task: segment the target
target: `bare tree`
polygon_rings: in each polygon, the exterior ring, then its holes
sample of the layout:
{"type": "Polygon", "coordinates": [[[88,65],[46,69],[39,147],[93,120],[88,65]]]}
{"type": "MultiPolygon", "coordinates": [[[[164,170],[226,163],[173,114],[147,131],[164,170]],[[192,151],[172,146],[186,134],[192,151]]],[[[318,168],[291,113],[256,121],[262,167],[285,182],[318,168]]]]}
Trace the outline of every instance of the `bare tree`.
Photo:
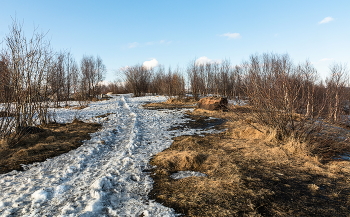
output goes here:
{"type": "Polygon", "coordinates": [[[71,100],[74,95],[77,94],[77,85],[79,73],[78,65],[77,64],[71,53],[66,53],[65,58],[65,62],[64,60],[66,73],[65,78],[65,93],[64,98],[66,102],[66,106],[68,104],[68,100],[71,100]]]}
{"type": "Polygon", "coordinates": [[[13,92],[11,86],[11,74],[9,69],[8,66],[9,63],[5,56],[1,56],[0,65],[0,103],[10,102],[11,101],[13,96],[12,95],[13,92]]]}
{"type": "Polygon", "coordinates": [[[148,92],[150,87],[153,71],[153,69],[149,69],[140,65],[134,65],[136,66],[128,67],[122,69],[122,74],[123,72],[126,77],[126,81],[125,81],[135,96],[141,96],[148,92]]]}
{"type": "Polygon", "coordinates": [[[92,56],[84,56],[81,61],[81,65],[80,65],[82,76],[82,85],[81,83],[82,91],[83,95],[90,99],[96,98],[100,92],[100,82],[103,80],[105,72],[106,72],[106,68],[102,61],[103,60],[99,57],[95,58],[92,56]]]}
{"type": "Polygon", "coordinates": [[[188,65],[187,72],[188,76],[189,84],[193,97],[197,100],[200,98],[200,94],[204,92],[202,91],[206,88],[203,87],[204,84],[203,79],[201,76],[200,71],[202,71],[204,67],[203,65],[199,65],[194,61],[193,61],[188,65]]]}
{"type": "Polygon", "coordinates": [[[349,79],[347,66],[340,63],[335,63],[330,66],[330,77],[326,79],[327,96],[328,102],[328,119],[334,122],[338,122],[342,111],[342,107],[341,103],[344,102],[346,94],[346,88],[348,85],[349,79]]]}
{"type": "Polygon", "coordinates": [[[167,84],[165,80],[165,70],[163,66],[161,65],[159,65],[153,75],[152,78],[150,86],[150,92],[156,94],[165,94],[167,89],[167,84]]]}
{"type": "Polygon", "coordinates": [[[115,94],[122,94],[127,93],[124,83],[120,80],[116,80],[116,81],[105,84],[101,86],[101,92],[105,94],[111,92],[115,94]]]}
{"type": "Polygon", "coordinates": [[[50,70],[52,57],[52,53],[50,47],[49,42],[45,40],[45,34],[34,31],[33,35],[30,39],[26,38],[22,29],[22,25],[15,21],[10,27],[10,33],[6,35],[4,40],[5,44],[5,48],[2,56],[6,56],[7,61],[6,65],[10,75],[10,80],[9,82],[12,95],[11,98],[11,106],[14,116],[14,127],[18,132],[24,127],[34,125],[38,123],[47,123],[48,119],[48,114],[47,105],[44,100],[46,80],[45,79],[48,71],[50,70]]]}
{"type": "Polygon", "coordinates": [[[306,138],[313,128],[312,121],[305,118],[296,119],[296,115],[308,116],[311,117],[310,113],[313,107],[313,78],[310,77],[316,72],[307,64],[302,67],[295,67],[290,59],[288,55],[264,54],[260,56],[256,55],[251,56],[250,61],[243,64],[243,67],[246,73],[246,93],[249,99],[250,104],[258,111],[255,113],[258,121],[275,129],[276,129],[278,138],[282,138],[292,136],[299,138],[306,138]]]}
{"type": "Polygon", "coordinates": [[[65,58],[65,53],[62,52],[58,54],[53,58],[53,63],[47,76],[47,83],[49,87],[49,98],[56,103],[57,108],[58,107],[63,99],[64,93],[65,87],[66,89],[65,78],[66,74],[65,63],[64,64],[65,58]]]}

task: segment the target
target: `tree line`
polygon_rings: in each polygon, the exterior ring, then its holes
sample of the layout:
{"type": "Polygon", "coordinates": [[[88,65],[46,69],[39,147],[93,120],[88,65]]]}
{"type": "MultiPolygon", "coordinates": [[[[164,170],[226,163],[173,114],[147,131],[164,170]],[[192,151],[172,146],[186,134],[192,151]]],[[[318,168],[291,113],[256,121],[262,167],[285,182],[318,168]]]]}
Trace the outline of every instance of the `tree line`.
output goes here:
{"type": "MultiPolygon", "coordinates": [[[[171,97],[184,97],[190,94],[196,99],[206,96],[215,96],[226,97],[239,103],[244,101],[255,109],[258,120],[262,123],[273,127],[282,135],[288,135],[300,132],[306,134],[311,130],[306,130],[309,122],[295,121],[295,116],[300,115],[305,120],[312,120],[316,123],[319,118],[333,122],[344,123],[348,121],[346,117],[350,110],[348,69],[346,65],[339,63],[333,63],[329,68],[329,75],[325,80],[320,79],[317,71],[309,61],[302,63],[295,64],[287,54],[277,54],[269,53],[251,55],[249,59],[238,65],[231,64],[229,60],[201,64],[192,60],[185,69],[160,66],[153,68],[149,68],[139,64],[133,66],[125,67],[118,72],[125,76],[124,81],[115,82],[107,85],[101,85],[106,69],[101,58],[93,56],[83,56],[79,64],[70,52],[57,52],[53,51],[43,33],[34,32],[31,38],[26,37],[22,29],[22,25],[14,21],[8,34],[3,40],[3,48],[0,53],[0,137],[4,138],[16,131],[20,133],[23,128],[40,123],[44,124],[50,122],[49,106],[56,105],[73,100],[83,101],[92,100],[102,93],[132,93],[136,96],[141,96],[147,93],[165,95],[171,97]]],[[[305,135],[296,135],[301,137],[305,135]]]]}
{"type": "Polygon", "coordinates": [[[182,70],[178,68],[165,70],[162,65],[152,69],[137,65],[124,68],[119,72],[125,75],[125,82],[116,84],[120,93],[132,92],[136,96],[141,96],[147,93],[160,94],[175,97],[184,97],[187,93],[197,99],[206,96],[219,96],[235,100],[238,104],[243,101],[248,103],[255,112],[259,121],[276,129],[280,136],[289,136],[293,134],[299,134],[292,136],[304,137],[311,132],[316,125],[310,123],[311,119],[315,124],[319,118],[336,123],[347,123],[350,110],[349,95],[350,97],[348,70],[346,65],[341,63],[333,63],[329,68],[329,76],[322,81],[317,71],[309,61],[295,64],[287,54],[264,53],[251,55],[249,59],[244,61],[239,65],[232,65],[229,60],[200,64],[195,61],[190,62],[186,69],[182,70]],[[295,121],[297,115],[301,116],[303,121],[295,121]]]}

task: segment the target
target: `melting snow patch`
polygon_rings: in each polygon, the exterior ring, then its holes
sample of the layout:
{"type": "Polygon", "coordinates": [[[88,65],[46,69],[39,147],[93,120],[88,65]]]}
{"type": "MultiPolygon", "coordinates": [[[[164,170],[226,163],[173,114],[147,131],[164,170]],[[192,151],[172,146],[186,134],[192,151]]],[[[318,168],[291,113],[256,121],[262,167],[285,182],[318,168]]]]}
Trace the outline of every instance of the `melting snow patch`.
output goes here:
{"type": "Polygon", "coordinates": [[[205,177],[208,175],[199,172],[191,171],[180,171],[176,173],[173,173],[170,177],[174,179],[181,179],[194,176],[199,177],[205,177]]]}

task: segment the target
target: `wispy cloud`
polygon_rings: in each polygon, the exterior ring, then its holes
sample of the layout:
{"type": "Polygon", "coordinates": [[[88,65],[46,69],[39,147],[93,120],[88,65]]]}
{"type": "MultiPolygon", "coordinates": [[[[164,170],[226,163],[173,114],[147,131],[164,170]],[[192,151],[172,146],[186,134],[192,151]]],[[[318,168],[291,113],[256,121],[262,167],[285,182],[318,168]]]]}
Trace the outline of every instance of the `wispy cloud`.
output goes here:
{"type": "Polygon", "coordinates": [[[219,36],[226,37],[229,39],[237,39],[241,38],[241,37],[240,33],[226,33],[219,36]]]}
{"type": "Polygon", "coordinates": [[[334,20],[334,18],[330,17],[326,17],[317,24],[323,24],[328,23],[334,20]]]}
{"type": "Polygon", "coordinates": [[[128,48],[135,48],[139,46],[139,43],[137,42],[132,42],[134,43],[129,43],[128,46],[128,48]]]}
{"type": "Polygon", "coordinates": [[[220,63],[223,61],[219,60],[214,60],[207,58],[209,57],[204,56],[199,58],[195,61],[196,66],[197,65],[204,65],[208,63],[220,63]]]}
{"type": "Polygon", "coordinates": [[[159,44],[171,44],[172,42],[173,41],[161,40],[160,39],[159,44]]]}
{"type": "Polygon", "coordinates": [[[319,59],[319,60],[315,62],[311,62],[311,64],[315,65],[320,64],[323,62],[332,61],[335,59],[333,58],[321,58],[323,59],[319,59]]]}
{"type": "Polygon", "coordinates": [[[154,57],[152,60],[147,61],[143,62],[143,67],[148,68],[146,69],[151,69],[157,66],[158,66],[159,63],[158,62],[154,57]]]}

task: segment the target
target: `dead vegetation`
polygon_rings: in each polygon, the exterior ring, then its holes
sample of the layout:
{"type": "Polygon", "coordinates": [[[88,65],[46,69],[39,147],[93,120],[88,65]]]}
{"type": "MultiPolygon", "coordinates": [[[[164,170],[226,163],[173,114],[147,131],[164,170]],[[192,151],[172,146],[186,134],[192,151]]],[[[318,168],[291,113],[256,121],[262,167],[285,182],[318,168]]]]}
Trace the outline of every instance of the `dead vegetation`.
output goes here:
{"type": "MultiPolygon", "coordinates": [[[[222,125],[228,129],[223,133],[200,136],[186,136],[176,137],[171,147],[153,157],[151,164],[157,166],[152,172],[152,177],[155,182],[154,187],[149,197],[188,216],[348,216],[350,212],[350,162],[337,160],[332,158],[341,151],[350,151],[350,145],[344,141],[337,140],[338,136],[334,134],[335,128],[325,127],[318,137],[314,136],[310,141],[301,142],[292,137],[281,140],[276,139],[276,131],[257,123],[254,119],[249,108],[239,106],[234,108],[234,112],[209,111],[198,109],[193,112],[194,115],[210,116],[230,119],[222,125]],[[209,175],[205,177],[191,177],[173,180],[170,175],[175,172],[188,170],[200,172],[209,175]]],[[[349,131],[336,131],[344,137],[350,137],[349,131]]]]}
{"type": "Polygon", "coordinates": [[[150,109],[154,108],[159,109],[168,109],[187,108],[195,108],[196,106],[197,100],[191,97],[187,97],[185,98],[169,98],[167,101],[163,102],[155,103],[151,103],[143,105],[143,107],[150,109]]]}
{"type": "Polygon", "coordinates": [[[42,130],[30,134],[26,134],[21,140],[21,141],[14,145],[9,147],[4,140],[0,141],[0,173],[6,173],[15,170],[23,170],[21,165],[44,161],[49,158],[65,153],[82,145],[83,141],[90,139],[90,134],[96,132],[101,126],[100,124],[92,123],[85,123],[79,120],[75,120],[71,123],[64,124],[52,123],[38,127],[42,130]]]}

